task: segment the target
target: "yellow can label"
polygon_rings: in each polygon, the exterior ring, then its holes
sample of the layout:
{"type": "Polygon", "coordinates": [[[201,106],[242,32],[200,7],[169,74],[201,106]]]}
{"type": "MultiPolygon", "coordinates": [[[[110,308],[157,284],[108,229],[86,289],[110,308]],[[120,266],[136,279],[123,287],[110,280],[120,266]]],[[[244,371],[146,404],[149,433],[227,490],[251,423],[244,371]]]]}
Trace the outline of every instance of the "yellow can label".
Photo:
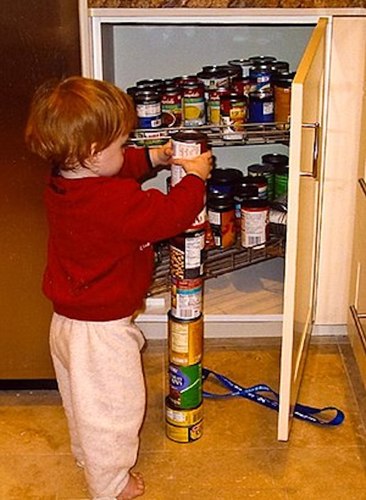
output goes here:
{"type": "Polygon", "coordinates": [[[182,427],[192,426],[202,420],[203,416],[203,406],[202,404],[196,408],[189,410],[180,410],[172,407],[167,404],[166,407],[166,418],[167,422],[175,426],[182,427]]]}
{"type": "Polygon", "coordinates": [[[186,427],[178,427],[173,425],[166,421],[166,434],[168,438],[174,441],[181,443],[186,443],[191,442],[197,440],[202,436],[203,430],[203,419],[192,426],[186,427]]]}

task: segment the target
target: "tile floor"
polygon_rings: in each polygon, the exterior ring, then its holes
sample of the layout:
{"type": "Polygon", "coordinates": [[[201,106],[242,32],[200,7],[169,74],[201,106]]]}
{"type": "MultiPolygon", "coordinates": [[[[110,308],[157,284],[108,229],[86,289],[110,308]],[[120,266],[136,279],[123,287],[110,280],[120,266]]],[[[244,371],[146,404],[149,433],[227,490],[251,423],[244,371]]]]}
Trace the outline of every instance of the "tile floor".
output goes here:
{"type": "MultiPolygon", "coordinates": [[[[205,400],[204,433],[200,440],[189,444],[178,444],[166,439],[164,428],[164,400],[166,393],[166,375],[167,357],[166,348],[161,341],[150,341],[144,354],[145,369],[148,389],[148,407],[141,438],[141,450],[136,468],[144,474],[146,483],[146,500],[211,500],[276,499],[357,500],[366,499],[366,399],[349,346],[345,338],[315,338],[311,346],[299,401],[312,406],[335,405],[346,413],[345,422],[338,428],[323,428],[297,420],[293,422],[290,442],[276,442],[276,413],[257,404],[240,398],[223,401],[205,400]]],[[[67,427],[57,391],[1,391],[0,396],[0,500],[37,499],[88,499],[82,471],[76,467],[69,449],[67,427]]],[[[211,340],[206,343],[204,365],[225,374],[245,386],[263,382],[277,389],[278,384],[279,342],[275,339],[243,340],[211,340]]]]}

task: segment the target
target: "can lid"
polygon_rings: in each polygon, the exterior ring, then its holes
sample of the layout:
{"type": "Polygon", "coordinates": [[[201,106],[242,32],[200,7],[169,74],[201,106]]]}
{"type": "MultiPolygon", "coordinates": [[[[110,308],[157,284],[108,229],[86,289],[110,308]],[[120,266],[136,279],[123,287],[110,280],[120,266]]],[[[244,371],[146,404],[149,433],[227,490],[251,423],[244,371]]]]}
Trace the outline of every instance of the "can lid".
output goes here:
{"type": "Polygon", "coordinates": [[[250,56],[248,59],[252,62],[261,64],[262,63],[266,63],[264,64],[276,62],[277,58],[273,56],[264,56],[260,55],[262,56],[250,56]]]}
{"type": "Polygon", "coordinates": [[[291,85],[296,74],[296,72],[290,72],[286,71],[288,72],[280,72],[275,74],[273,79],[274,85],[285,87],[291,86],[291,85]]]}
{"type": "Polygon", "coordinates": [[[267,179],[263,176],[259,176],[261,175],[257,176],[245,176],[239,181],[238,185],[240,185],[244,186],[250,184],[258,185],[263,184],[267,185],[267,179]]]}
{"type": "Polygon", "coordinates": [[[289,160],[288,156],[283,154],[277,153],[270,153],[272,154],[268,154],[262,155],[261,159],[264,165],[265,164],[270,164],[275,166],[276,167],[282,165],[287,166],[289,161],[289,160]]]}
{"type": "Polygon", "coordinates": [[[248,173],[250,173],[253,177],[253,175],[257,176],[261,174],[263,175],[267,173],[268,174],[273,173],[274,169],[273,165],[269,164],[265,164],[255,163],[256,164],[252,164],[247,167],[248,173]]]}
{"type": "Polygon", "coordinates": [[[289,63],[286,61],[275,61],[271,66],[273,71],[276,72],[280,72],[284,71],[288,72],[289,70],[289,63]]]}
{"type": "Polygon", "coordinates": [[[207,140],[207,136],[205,133],[193,130],[181,130],[172,135],[171,138],[174,141],[193,143],[197,143],[206,142],[207,140]]]}
{"type": "Polygon", "coordinates": [[[217,210],[224,209],[233,209],[234,207],[234,201],[233,197],[227,194],[221,193],[208,193],[207,203],[207,207],[208,209],[212,208],[217,210]]]}
{"type": "Polygon", "coordinates": [[[258,186],[257,186],[253,184],[249,184],[245,185],[240,185],[236,186],[234,195],[233,196],[234,202],[238,202],[237,201],[241,202],[245,199],[253,198],[254,197],[258,197],[258,186]]]}
{"type": "Polygon", "coordinates": [[[252,198],[244,199],[241,205],[251,208],[269,208],[269,204],[268,200],[262,198],[256,197],[250,197],[252,198]]]}
{"type": "Polygon", "coordinates": [[[230,184],[234,182],[238,181],[243,178],[243,174],[241,170],[233,168],[216,168],[212,170],[211,177],[208,182],[211,184],[217,183],[222,184],[230,184]]]}

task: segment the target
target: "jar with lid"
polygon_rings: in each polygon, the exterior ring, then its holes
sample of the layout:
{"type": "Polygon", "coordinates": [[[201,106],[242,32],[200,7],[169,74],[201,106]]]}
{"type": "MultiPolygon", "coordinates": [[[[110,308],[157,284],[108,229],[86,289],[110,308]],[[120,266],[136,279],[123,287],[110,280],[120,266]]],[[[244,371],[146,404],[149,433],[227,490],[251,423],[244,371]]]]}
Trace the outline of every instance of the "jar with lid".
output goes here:
{"type": "Polygon", "coordinates": [[[257,196],[262,199],[268,199],[268,186],[266,177],[262,176],[254,176],[248,175],[242,177],[238,184],[240,186],[254,185],[256,187],[257,191],[257,196]]]}
{"type": "Polygon", "coordinates": [[[267,182],[267,198],[272,201],[274,197],[274,176],[275,170],[273,166],[269,164],[263,164],[255,163],[257,164],[252,164],[247,167],[247,171],[249,176],[258,177],[264,177],[267,182]]]}
{"type": "Polygon", "coordinates": [[[274,84],[275,113],[275,121],[278,122],[278,127],[282,128],[287,126],[290,119],[291,105],[291,88],[293,80],[295,76],[295,72],[290,73],[288,72],[283,72],[274,76],[273,84],[274,84]]]}
{"type": "Polygon", "coordinates": [[[274,97],[272,89],[268,88],[260,91],[250,92],[249,97],[249,121],[252,123],[267,123],[274,122],[274,97]]]}
{"type": "Polygon", "coordinates": [[[223,248],[227,248],[231,247],[235,244],[236,240],[235,209],[233,197],[229,195],[216,193],[208,195],[207,204],[207,208],[208,218],[211,228],[215,244],[216,247],[223,248]]]}
{"type": "Polygon", "coordinates": [[[241,246],[248,248],[253,247],[260,248],[264,247],[269,238],[269,201],[258,198],[250,198],[252,199],[243,200],[241,208],[241,246]]]}
{"type": "Polygon", "coordinates": [[[243,177],[243,174],[241,170],[233,168],[216,168],[212,170],[210,179],[208,179],[207,184],[208,195],[221,195],[232,196],[234,193],[237,185],[239,184],[243,177]]]}

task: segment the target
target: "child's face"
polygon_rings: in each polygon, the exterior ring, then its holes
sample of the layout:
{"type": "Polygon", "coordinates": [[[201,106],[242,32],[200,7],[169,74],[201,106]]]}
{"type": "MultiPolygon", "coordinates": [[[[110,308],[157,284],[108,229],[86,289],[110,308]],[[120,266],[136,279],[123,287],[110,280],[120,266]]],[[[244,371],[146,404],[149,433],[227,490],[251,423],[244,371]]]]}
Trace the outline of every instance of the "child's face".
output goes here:
{"type": "Polygon", "coordinates": [[[121,169],[123,165],[124,159],[124,152],[125,144],[127,140],[128,136],[122,136],[112,143],[106,148],[95,155],[93,162],[93,169],[95,173],[99,176],[103,176],[110,177],[118,174],[121,169]]]}

